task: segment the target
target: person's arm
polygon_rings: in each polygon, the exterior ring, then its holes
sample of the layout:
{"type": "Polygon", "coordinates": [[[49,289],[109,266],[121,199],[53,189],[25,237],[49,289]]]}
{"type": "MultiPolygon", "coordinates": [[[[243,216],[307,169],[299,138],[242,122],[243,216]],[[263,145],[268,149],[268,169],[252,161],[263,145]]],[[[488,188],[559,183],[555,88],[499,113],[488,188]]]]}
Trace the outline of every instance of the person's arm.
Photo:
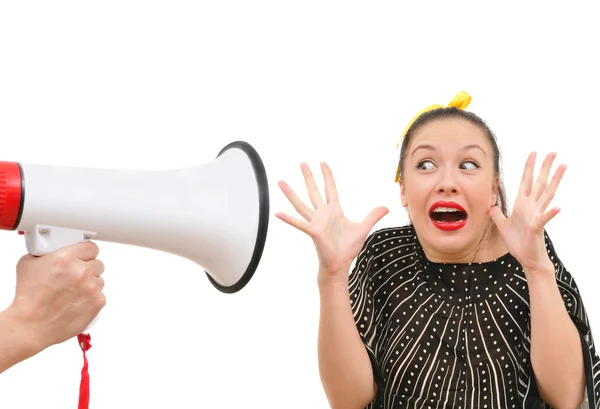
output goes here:
{"type": "Polygon", "coordinates": [[[321,163],[325,184],[325,199],[319,192],[312,173],[306,164],[301,165],[313,208],[303,203],[285,182],[279,181],[280,188],[304,220],[293,217],[281,212],[276,213],[276,217],[307,234],[313,240],[319,261],[318,281],[320,298],[320,314],[318,334],[318,363],[322,386],[332,409],[364,409],[376,396],[375,383],[381,384],[379,367],[374,351],[376,335],[372,308],[363,309],[368,301],[364,300],[365,291],[360,290],[370,279],[369,248],[375,238],[370,232],[378,221],[390,211],[381,206],[372,210],[362,222],[352,222],[345,217],[339,204],[337,191],[331,170],[325,163],[321,163]],[[358,326],[365,328],[364,320],[373,325],[360,332],[358,326]],[[350,267],[356,258],[355,266],[350,274],[350,267]],[[354,318],[360,319],[360,325],[354,318]]]}
{"type": "Polygon", "coordinates": [[[528,276],[528,282],[530,297],[531,331],[531,361],[540,395],[545,402],[557,409],[566,408],[576,408],[584,401],[585,376],[582,346],[579,333],[567,311],[556,281],[553,265],[550,263],[547,272],[537,272],[528,276]]]}
{"type": "Polygon", "coordinates": [[[104,264],[96,258],[99,250],[94,242],[83,242],[62,249],[41,257],[35,257],[28,254],[22,257],[17,264],[15,298],[8,308],[0,313],[0,373],[33,356],[52,345],[64,342],[82,332],[98,314],[107,302],[102,291],[105,282],[101,276],[104,271],[104,264]]]}
{"type": "MultiPolygon", "coordinates": [[[[328,280],[319,282],[320,302],[320,317],[318,337],[318,356],[319,368],[322,384],[330,405],[332,409],[363,409],[375,398],[376,389],[371,362],[364,344],[360,336],[353,317],[350,301],[348,282],[344,280],[328,280]]],[[[347,277],[347,273],[338,276],[347,277]]]]}
{"type": "Polygon", "coordinates": [[[37,344],[34,336],[18,318],[13,314],[10,308],[0,312],[0,373],[2,373],[18,363],[27,359],[39,353],[42,349],[37,344]]]}

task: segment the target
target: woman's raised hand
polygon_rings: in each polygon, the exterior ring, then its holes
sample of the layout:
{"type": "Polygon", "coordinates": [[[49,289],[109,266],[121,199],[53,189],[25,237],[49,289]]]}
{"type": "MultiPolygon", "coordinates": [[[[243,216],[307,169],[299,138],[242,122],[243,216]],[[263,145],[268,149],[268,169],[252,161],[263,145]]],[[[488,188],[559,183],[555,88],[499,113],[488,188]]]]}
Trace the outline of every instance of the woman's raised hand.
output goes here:
{"type": "Polygon", "coordinates": [[[304,203],[284,181],[279,181],[279,186],[292,205],[304,220],[296,218],[281,212],[276,213],[276,217],[309,235],[313,240],[317,253],[320,265],[319,272],[319,280],[343,275],[349,271],[351,264],[362,248],[365,240],[376,223],[390,211],[384,207],[378,207],[372,210],[362,222],[351,222],[345,217],[339,204],[336,186],[331,170],[326,163],[321,163],[321,169],[324,177],[325,187],[325,201],[321,196],[309,167],[304,162],[301,167],[306,184],[312,208],[304,203]]]}

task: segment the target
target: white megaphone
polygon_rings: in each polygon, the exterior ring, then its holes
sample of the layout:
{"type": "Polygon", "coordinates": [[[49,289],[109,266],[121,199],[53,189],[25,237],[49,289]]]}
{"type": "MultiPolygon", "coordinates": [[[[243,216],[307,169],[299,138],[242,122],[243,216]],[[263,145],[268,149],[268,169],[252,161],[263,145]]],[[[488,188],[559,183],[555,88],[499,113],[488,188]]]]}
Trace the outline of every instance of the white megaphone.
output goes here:
{"type": "Polygon", "coordinates": [[[213,161],[196,167],[155,171],[127,170],[115,170],[23,164],[15,162],[0,162],[0,230],[18,230],[25,238],[27,251],[32,255],[41,256],[70,245],[89,240],[95,240],[133,245],[163,251],[186,258],[202,266],[210,282],[223,293],[233,293],[242,289],[255,273],[262,255],[267,235],[269,215],[269,196],[267,176],[261,158],[251,145],[243,141],[236,141],[225,146],[213,161]]]}

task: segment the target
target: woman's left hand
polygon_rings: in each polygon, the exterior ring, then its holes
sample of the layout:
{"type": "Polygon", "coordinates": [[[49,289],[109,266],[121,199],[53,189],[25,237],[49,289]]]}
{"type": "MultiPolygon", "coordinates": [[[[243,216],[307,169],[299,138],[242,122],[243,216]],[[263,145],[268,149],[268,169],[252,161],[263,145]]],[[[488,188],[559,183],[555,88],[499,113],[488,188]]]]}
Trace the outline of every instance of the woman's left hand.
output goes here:
{"type": "Polygon", "coordinates": [[[489,215],[496,225],[509,251],[522,266],[526,273],[530,274],[543,271],[554,271],[552,261],[549,259],[545,243],[544,234],[545,225],[559,213],[560,209],[556,207],[546,210],[553,198],[564,173],[567,165],[560,165],[555,172],[553,177],[548,185],[548,179],[551,167],[557,153],[550,153],[543,162],[538,178],[532,187],[536,153],[532,152],[527,159],[518,195],[511,214],[507,219],[502,213],[499,207],[493,206],[489,211],[489,215]]]}

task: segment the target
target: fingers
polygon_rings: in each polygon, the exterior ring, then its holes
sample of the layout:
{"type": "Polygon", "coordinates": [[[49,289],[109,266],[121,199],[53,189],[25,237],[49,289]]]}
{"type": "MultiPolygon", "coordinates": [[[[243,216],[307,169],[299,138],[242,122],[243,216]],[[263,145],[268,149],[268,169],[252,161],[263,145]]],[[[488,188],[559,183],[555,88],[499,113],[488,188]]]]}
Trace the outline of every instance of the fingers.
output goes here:
{"type": "Polygon", "coordinates": [[[540,222],[541,224],[539,228],[541,230],[543,230],[544,226],[551,220],[560,212],[560,208],[556,207],[544,213],[540,216],[540,222]]]}
{"type": "Polygon", "coordinates": [[[531,192],[533,180],[533,176],[534,168],[536,157],[536,152],[531,152],[526,162],[522,177],[520,188],[520,192],[526,196],[529,196],[531,192]]]}
{"type": "Polygon", "coordinates": [[[506,218],[499,207],[497,206],[493,206],[489,209],[488,214],[492,220],[499,229],[501,228],[502,224],[506,219],[506,218]]]}
{"type": "Polygon", "coordinates": [[[100,260],[96,259],[89,261],[85,263],[86,268],[88,272],[97,277],[99,277],[104,273],[105,269],[104,263],[100,260]]]}
{"type": "Polygon", "coordinates": [[[96,296],[95,301],[96,310],[99,312],[106,306],[107,299],[106,301],[106,296],[101,292],[96,296]]]}
{"type": "Polygon", "coordinates": [[[316,209],[324,205],[324,202],[319,191],[315,181],[314,177],[307,164],[303,163],[302,162],[301,167],[302,171],[306,184],[311,202],[316,209]]]}
{"type": "Polygon", "coordinates": [[[99,249],[96,243],[90,241],[84,242],[73,245],[73,249],[74,253],[77,258],[83,261],[87,261],[95,259],[99,253],[99,249]]]}
{"type": "Polygon", "coordinates": [[[327,203],[338,202],[338,197],[337,190],[331,169],[329,167],[326,163],[321,163],[321,167],[324,177],[325,185],[325,189],[326,199],[327,203]]]}
{"type": "Polygon", "coordinates": [[[378,207],[374,209],[366,216],[366,217],[363,222],[369,229],[369,230],[373,228],[377,222],[383,218],[383,217],[389,213],[389,209],[385,207],[378,207]]]}
{"type": "Polygon", "coordinates": [[[87,282],[86,288],[93,293],[98,293],[103,291],[105,285],[105,281],[103,277],[101,277],[105,269],[103,262],[97,259],[96,259],[81,263],[81,272],[82,276],[81,278],[87,282]]]}
{"type": "Polygon", "coordinates": [[[547,188],[548,180],[549,175],[552,164],[556,156],[556,152],[552,152],[546,156],[541,168],[540,173],[535,184],[531,193],[531,196],[536,200],[538,200],[547,188]]]}
{"type": "Polygon", "coordinates": [[[284,213],[280,212],[279,212],[275,214],[275,216],[286,223],[300,230],[309,235],[310,235],[310,228],[308,223],[299,219],[293,217],[284,213]]]}
{"type": "Polygon", "coordinates": [[[101,277],[97,277],[96,280],[98,291],[103,291],[105,284],[105,280],[101,277]]]}
{"type": "Polygon", "coordinates": [[[79,290],[89,296],[93,296],[99,294],[104,290],[105,284],[105,280],[101,277],[93,277],[89,278],[79,286],[79,290]]]}
{"type": "Polygon", "coordinates": [[[286,182],[280,181],[278,184],[284,194],[299,214],[303,217],[308,221],[310,221],[314,212],[314,210],[310,208],[303,202],[301,200],[293,191],[286,182]]]}
{"type": "Polygon", "coordinates": [[[74,260],[71,268],[72,274],[73,279],[79,282],[80,280],[86,281],[88,280],[97,281],[105,271],[105,267],[102,261],[95,259],[88,261],[74,260]]]}
{"type": "Polygon", "coordinates": [[[553,199],[564,174],[566,170],[566,165],[560,165],[555,172],[552,179],[550,183],[539,199],[541,203],[540,211],[544,212],[550,203],[553,199]]]}

